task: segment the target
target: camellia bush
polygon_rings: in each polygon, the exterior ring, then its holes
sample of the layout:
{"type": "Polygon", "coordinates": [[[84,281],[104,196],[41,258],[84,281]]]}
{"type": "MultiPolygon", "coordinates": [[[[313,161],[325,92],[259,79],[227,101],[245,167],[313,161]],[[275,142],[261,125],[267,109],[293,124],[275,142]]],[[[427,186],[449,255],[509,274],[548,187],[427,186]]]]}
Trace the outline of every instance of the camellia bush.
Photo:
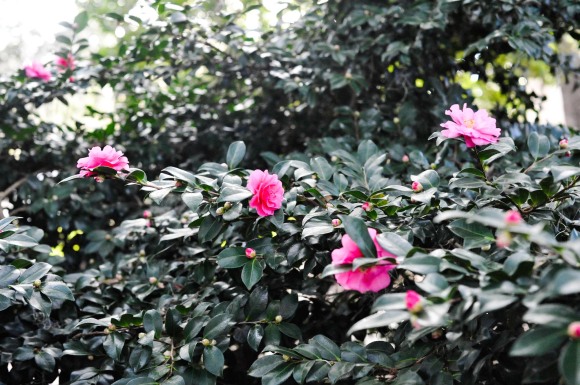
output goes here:
{"type": "Polygon", "coordinates": [[[259,39],[243,30],[240,22],[252,6],[231,15],[212,14],[205,4],[183,5],[152,1],[160,20],[150,23],[113,12],[102,17],[122,27],[131,20],[140,28],[119,46],[117,55],[86,54],[83,33],[90,17],[84,12],[65,25],[53,65],[32,64],[0,84],[0,200],[10,203],[9,216],[0,220],[0,383],[81,385],[342,384],[446,385],[461,384],[580,384],[580,253],[578,199],[580,175],[580,139],[573,128],[526,122],[526,113],[537,110],[537,98],[518,83],[529,65],[541,63],[551,72],[574,76],[572,61],[554,49],[565,34],[578,38],[578,6],[574,1],[548,2],[421,1],[336,1],[312,5],[295,25],[266,31],[259,39]],[[69,103],[99,87],[111,87],[118,99],[115,112],[105,113],[89,105],[85,115],[101,120],[104,127],[90,131],[80,123],[66,127],[38,119],[36,108],[51,102],[69,103]],[[459,73],[474,73],[501,89],[488,110],[474,104],[472,91],[461,87],[459,73]]]}

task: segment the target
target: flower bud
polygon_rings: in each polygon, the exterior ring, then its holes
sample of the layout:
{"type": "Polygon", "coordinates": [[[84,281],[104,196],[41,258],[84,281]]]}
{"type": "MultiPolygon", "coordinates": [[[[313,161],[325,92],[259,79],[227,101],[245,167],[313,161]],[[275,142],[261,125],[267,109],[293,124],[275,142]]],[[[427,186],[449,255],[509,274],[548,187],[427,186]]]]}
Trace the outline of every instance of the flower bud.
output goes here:
{"type": "Polygon", "coordinates": [[[352,79],[352,74],[350,70],[348,70],[345,74],[345,76],[344,74],[345,79],[349,80],[352,79]]]}
{"type": "Polygon", "coordinates": [[[94,356],[93,355],[89,355],[88,354],[87,359],[90,361],[94,360],[94,356]]]}
{"type": "Polygon", "coordinates": [[[580,339],[580,322],[576,321],[569,324],[567,329],[567,333],[570,338],[575,339],[580,339]]]}
{"type": "Polygon", "coordinates": [[[422,300],[423,302],[423,297],[416,292],[412,290],[408,290],[406,293],[406,306],[408,311],[413,314],[417,314],[421,312],[423,309],[422,300]]]}
{"type": "Polygon", "coordinates": [[[332,225],[333,227],[337,227],[341,225],[341,223],[342,223],[340,219],[336,218],[334,219],[332,219],[332,225]]]}
{"type": "Polygon", "coordinates": [[[291,358],[287,355],[283,355],[282,357],[285,362],[290,361],[291,358]]]}
{"type": "Polygon", "coordinates": [[[372,210],[373,208],[373,207],[372,203],[368,202],[365,202],[364,204],[363,202],[362,209],[367,212],[372,210]]]}
{"type": "Polygon", "coordinates": [[[206,347],[211,345],[211,341],[209,339],[205,338],[201,341],[201,344],[206,347]]]}
{"type": "Polygon", "coordinates": [[[497,235],[496,240],[496,244],[498,248],[505,248],[509,247],[512,241],[512,237],[510,232],[506,231],[502,231],[497,235]]]}
{"type": "Polygon", "coordinates": [[[333,48],[335,51],[339,51],[340,49],[340,45],[334,45],[333,48]]]}
{"type": "Polygon", "coordinates": [[[225,202],[223,207],[224,207],[225,210],[229,210],[232,206],[232,203],[230,202],[225,202]]]}
{"type": "Polygon", "coordinates": [[[404,163],[408,163],[410,160],[409,156],[405,154],[402,158],[402,162],[404,163]]]}
{"type": "Polygon", "coordinates": [[[481,248],[482,251],[489,251],[491,249],[491,245],[489,244],[485,244],[487,245],[483,245],[481,248]]]}
{"type": "Polygon", "coordinates": [[[159,282],[158,281],[157,286],[159,289],[164,289],[165,287],[165,286],[163,282],[159,282]]]}
{"type": "Polygon", "coordinates": [[[256,251],[254,249],[250,248],[246,248],[245,253],[247,258],[252,259],[256,257],[256,251]]]}
{"type": "Polygon", "coordinates": [[[143,218],[147,219],[152,217],[152,212],[149,210],[144,210],[143,213],[143,218]]]}
{"type": "Polygon", "coordinates": [[[560,149],[567,149],[568,147],[568,139],[566,138],[564,138],[560,140],[559,145],[560,149]]]}
{"type": "Polygon", "coordinates": [[[216,346],[217,345],[217,341],[214,339],[212,339],[211,342],[211,346],[216,346]]]}
{"type": "Polygon", "coordinates": [[[177,180],[175,182],[175,187],[177,187],[178,188],[183,186],[183,183],[181,181],[177,180]]]}
{"type": "Polygon", "coordinates": [[[569,151],[568,150],[565,154],[566,157],[571,157],[571,152],[569,151]]]}
{"type": "Polygon", "coordinates": [[[108,330],[110,331],[114,331],[116,330],[116,326],[113,324],[109,324],[108,326],[108,330]]]}
{"type": "Polygon", "coordinates": [[[277,315],[275,318],[274,322],[277,324],[281,323],[283,319],[284,318],[280,315],[277,315]]]}
{"type": "Polygon", "coordinates": [[[33,283],[33,287],[37,289],[40,288],[40,287],[42,283],[41,281],[37,279],[37,281],[36,279],[33,283]]]}
{"type": "Polygon", "coordinates": [[[223,215],[225,213],[225,209],[223,207],[219,207],[218,209],[217,207],[216,214],[219,216],[223,215]]]}
{"type": "Polygon", "coordinates": [[[506,213],[505,218],[505,223],[508,225],[516,225],[521,223],[522,222],[522,218],[520,213],[516,210],[511,210],[506,213]]]}
{"type": "Polygon", "coordinates": [[[417,181],[414,181],[411,186],[412,190],[417,193],[423,191],[423,187],[421,183],[417,181]]]}
{"type": "Polygon", "coordinates": [[[110,234],[106,234],[105,236],[105,240],[109,241],[113,238],[112,237],[110,234]]]}
{"type": "Polygon", "coordinates": [[[141,339],[145,337],[146,335],[146,333],[142,332],[138,334],[138,338],[141,339]]]}
{"type": "Polygon", "coordinates": [[[153,277],[149,277],[149,283],[152,284],[157,284],[158,280],[157,278],[152,276],[153,277]]]}
{"type": "Polygon", "coordinates": [[[141,249],[139,252],[139,256],[144,257],[146,254],[145,250],[141,249]]]}

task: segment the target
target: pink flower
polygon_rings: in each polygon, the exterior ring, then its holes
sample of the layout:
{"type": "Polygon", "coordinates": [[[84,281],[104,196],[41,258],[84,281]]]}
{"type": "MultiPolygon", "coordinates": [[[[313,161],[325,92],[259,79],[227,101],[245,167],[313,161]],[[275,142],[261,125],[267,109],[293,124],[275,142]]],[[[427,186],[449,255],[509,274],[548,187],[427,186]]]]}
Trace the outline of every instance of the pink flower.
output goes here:
{"type": "Polygon", "coordinates": [[[64,57],[59,57],[55,60],[55,64],[58,66],[60,71],[70,70],[74,70],[75,68],[75,61],[73,56],[69,53],[66,58],[64,57]]]}
{"type": "Polygon", "coordinates": [[[252,259],[256,257],[256,251],[254,249],[250,248],[246,248],[245,251],[246,257],[250,259],[252,259]]]}
{"type": "Polygon", "coordinates": [[[333,218],[331,222],[333,227],[337,227],[341,225],[341,223],[342,223],[340,219],[336,218],[334,220],[333,218]]]}
{"type": "Polygon", "coordinates": [[[423,308],[422,303],[423,297],[417,293],[418,292],[412,290],[408,290],[406,293],[406,306],[409,312],[416,314],[422,311],[423,308]]]}
{"type": "Polygon", "coordinates": [[[576,322],[573,322],[568,325],[567,332],[568,336],[572,338],[573,339],[580,339],[580,322],[578,321],[574,321],[576,322]]]}
{"type": "Polygon", "coordinates": [[[446,130],[442,130],[442,135],[448,138],[452,138],[463,137],[468,148],[478,145],[485,145],[497,142],[502,129],[496,127],[496,120],[488,116],[488,112],[484,109],[479,110],[475,112],[464,104],[463,109],[461,111],[458,104],[450,106],[450,110],[445,111],[445,114],[451,116],[452,120],[441,124],[446,130]]]}
{"type": "Polygon", "coordinates": [[[423,187],[421,183],[417,181],[414,181],[411,186],[412,190],[417,193],[422,191],[423,189],[423,187]]]}
{"type": "Polygon", "coordinates": [[[511,225],[516,225],[521,223],[522,222],[522,218],[520,213],[516,210],[511,210],[507,212],[505,216],[505,220],[506,224],[511,225]]]}
{"type": "Polygon", "coordinates": [[[152,217],[152,212],[149,210],[144,210],[143,213],[143,218],[146,218],[147,219],[152,217]]]}
{"type": "Polygon", "coordinates": [[[26,65],[24,68],[26,77],[31,78],[37,78],[42,80],[45,82],[51,81],[52,77],[50,71],[45,68],[40,62],[35,61],[29,65],[26,65]]]}
{"type": "Polygon", "coordinates": [[[505,248],[509,247],[512,241],[512,237],[510,232],[506,231],[501,231],[496,237],[496,246],[499,248],[505,248]]]}
{"type": "Polygon", "coordinates": [[[268,216],[273,215],[275,211],[281,207],[284,194],[282,184],[274,174],[270,175],[267,171],[255,170],[250,173],[247,187],[254,195],[250,201],[249,206],[256,209],[259,216],[268,216]]]}
{"type": "Polygon", "coordinates": [[[368,212],[368,211],[372,210],[373,206],[372,208],[372,203],[368,202],[365,202],[361,207],[363,210],[368,212]]]}
{"type": "Polygon", "coordinates": [[[97,146],[92,148],[89,152],[89,156],[78,160],[77,167],[81,169],[80,174],[85,177],[89,177],[98,175],[91,170],[100,167],[108,167],[118,171],[122,170],[128,166],[128,160],[121,151],[117,151],[108,145],[102,149],[97,146]]]}
{"type": "Polygon", "coordinates": [[[403,154],[402,161],[402,162],[407,163],[411,160],[410,159],[409,156],[405,154],[404,156],[403,154]]]}
{"type": "MultiPolygon", "coordinates": [[[[390,282],[389,270],[393,269],[396,266],[386,261],[381,261],[379,265],[374,266],[367,268],[358,268],[355,270],[336,274],[335,277],[338,283],[343,287],[350,290],[356,290],[363,293],[368,291],[377,292],[389,286],[390,282]]],[[[341,241],[343,247],[332,251],[332,264],[337,265],[346,264],[350,264],[356,259],[364,256],[354,241],[348,235],[344,235],[341,241]]],[[[376,239],[377,231],[374,229],[368,229],[370,235],[375,245],[378,257],[396,257],[380,247],[376,239]]]]}
{"type": "Polygon", "coordinates": [[[568,143],[568,139],[564,138],[559,141],[559,145],[560,149],[567,149],[569,144],[568,143]]]}

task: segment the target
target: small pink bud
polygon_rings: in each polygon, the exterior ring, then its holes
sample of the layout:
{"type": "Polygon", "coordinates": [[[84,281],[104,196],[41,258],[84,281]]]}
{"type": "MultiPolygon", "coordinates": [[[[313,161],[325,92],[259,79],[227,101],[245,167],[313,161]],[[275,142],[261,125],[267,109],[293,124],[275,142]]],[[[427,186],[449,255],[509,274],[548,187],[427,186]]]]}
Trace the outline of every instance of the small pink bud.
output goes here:
{"type": "Polygon", "coordinates": [[[341,225],[341,223],[342,223],[340,219],[334,218],[336,219],[332,219],[332,225],[333,227],[337,227],[341,225]]]}
{"type": "Polygon", "coordinates": [[[149,283],[152,284],[157,284],[158,280],[157,278],[152,276],[153,277],[149,277],[149,283]]]}
{"type": "Polygon", "coordinates": [[[372,210],[373,206],[372,208],[372,203],[368,202],[364,202],[366,203],[363,203],[362,208],[363,210],[368,212],[368,211],[372,210]]]}
{"type": "Polygon", "coordinates": [[[152,217],[152,212],[149,210],[144,210],[143,213],[143,218],[146,218],[147,219],[152,217]]]}
{"type": "Polygon", "coordinates": [[[505,220],[506,224],[511,225],[516,225],[521,223],[522,222],[522,218],[520,213],[516,210],[511,210],[507,212],[505,216],[505,220]]]}
{"type": "Polygon", "coordinates": [[[410,159],[409,156],[405,154],[402,158],[402,162],[407,163],[411,160],[410,159]]]}
{"type": "Polygon", "coordinates": [[[505,248],[509,247],[512,241],[512,237],[509,231],[502,231],[497,235],[496,240],[496,244],[498,248],[505,248]]]}
{"type": "Polygon", "coordinates": [[[247,258],[252,259],[256,257],[256,251],[254,249],[250,248],[246,248],[245,253],[247,258]]]}
{"type": "Polygon", "coordinates": [[[423,297],[416,292],[412,290],[408,290],[406,293],[406,304],[407,310],[411,313],[416,314],[422,311],[423,310],[422,301],[423,297]]]}
{"type": "Polygon", "coordinates": [[[568,140],[567,138],[563,138],[565,139],[560,140],[559,145],[560,149],[567,149],[568,147],[568,140]]]}
{"type": "Polygon", "coordinates": [[[147,226],[145,227],[151,227],[151,220],[147,220],[145,225],[147,226]]]}
{"type": "Polygon", "coordinates": [[[578,321],[577,321],[570,323],[568,326],[567,332],[568,336],[572,338],[573,339],[580,339],[580,322],[578,321]]]}
{"type": "Polygon", "coordinates": [[[566,157],[571,157],[571,152],[569,151],[568,150],[565,154],[566,157]]]}
{"type": "Polygon", "coordinates": [[[95,179],[94,180],[98,183],[103,183],[105,179],[103,178],[105,177],[97,176],[93,178],[95,179]]]}
{"type": "Polygon", "coordinates": [[[412,190],[417,193],[423,191],[423,187],[421,183],[417,181],[414,181],[411,186],[412,190]]]}

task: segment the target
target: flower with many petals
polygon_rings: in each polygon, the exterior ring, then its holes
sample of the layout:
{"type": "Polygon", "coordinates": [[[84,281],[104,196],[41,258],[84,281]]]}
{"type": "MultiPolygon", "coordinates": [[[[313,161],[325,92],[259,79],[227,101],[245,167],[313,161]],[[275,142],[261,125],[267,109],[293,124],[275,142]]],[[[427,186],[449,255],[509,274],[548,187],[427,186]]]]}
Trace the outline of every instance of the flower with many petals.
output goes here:
{"type": "Polygon", "coordinates": [[[277,209],[281,208],[284,195],[284,191],[281,182],[275,174],[269,174],[268,171],[255,170],[250,173],[247,187],[253,194],[253,196],[249,203],[250,207],[255,208],[259,216],[269,216],[274,214],[277,209]]]}
{"type": "Polygon", "coordinates": [[[121,151],[117,151],[109,145],[107,145],[102,149],[97,146],[93,147],[89,152],[88,157],[79,159],[77,163],[77,168],[81,169],[80,176],[87,177],[97,176],[97,173],[93,172],[93,170],[99,167],[106,167],[111,168],[117,171],[120,171],[128,167],[128,160],[121,151]]]}
{"type": "MultiPolygon", "coordinates": [[[[394,269],[394,265],[383,259],[378,265],[366,268],[358,268],[353,271],[342,272],[335,275],[337,282],[346,289],[362,292],[369,292],[367,291],[377,292],[389,286],[390,282],[389,270],[394,269]]],[[[331,254],[333,265],[351,264],[355,259],[363,257],[363,255],[357,244],[351,239],[349,235],[344,235],[341,240],[342,246],[341,248],[333,250],[331,254]]],[[[368,229],[369,234],[374,243],[379,258],[384,257],[391,257],[395,258],[395,256],[382,248],[376,239],[377,231],[374,229],[368,229]]]]}
{"type": "Polygon", "coordinates": [[[451,138],[463,137],[468,148],[478,145],[484,145],[496,143],[501,132],[501,129],[496,127],[496,120],[490,117],[484,108],[475,112],[464,104],[463,109],[460,109],[458,104],[450,106],[450,110],[445,111],[445,114],[450,116],[453,119],[440,125],[446,129],[441,132],[444,137],[451,138]]]}
{"type": "Polygon", "coordinates": [[[62,71],[71,70],[71,71],[75,69],[75,61],[73,56],[69,53],[66,57],[60,57],[59,55],[55,61],[55,63],[61,72],[62,71]]]}
{"type": "Polygon", "coordinates": [[[35,78],[40,79],[46,82],[50,81],[52,78],[50,71],[43,66],[40,62],[34,62],[25,66],[24,69],[26,77],[31,78],[35,78]]]}

